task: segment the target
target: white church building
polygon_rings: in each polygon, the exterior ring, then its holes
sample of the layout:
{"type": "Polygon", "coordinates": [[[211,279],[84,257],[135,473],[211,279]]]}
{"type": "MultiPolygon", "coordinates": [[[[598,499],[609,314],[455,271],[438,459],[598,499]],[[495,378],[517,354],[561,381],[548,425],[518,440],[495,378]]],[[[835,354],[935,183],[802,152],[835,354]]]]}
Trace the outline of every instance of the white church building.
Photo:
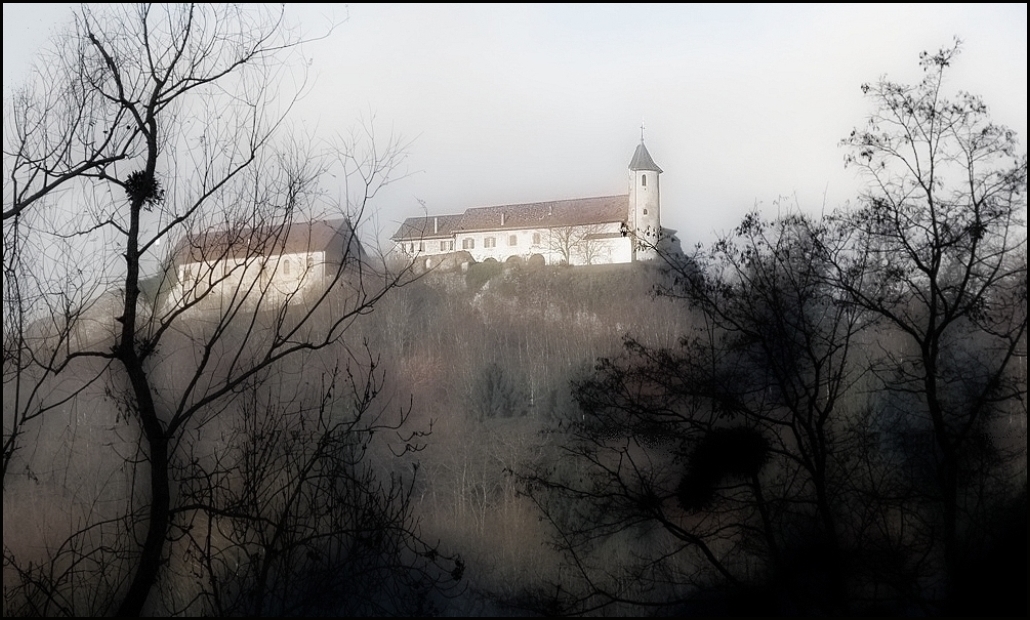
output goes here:
{"type": "Polygon", "coordinates": [[[431,268],[443,262],[448,254],[465,251],[477,262],[492,259],[503,262],[519,260],[574,265],[626,263],[657,258],[656,247],[660,239],[666,238],[661,225],[660,175],[663,171],[655,164],[642,139],[629,163],[628,194],[533,203],[470,208],[459,214],[435,215],[407,218],[391,238],[395,251],[414,261],[419,268],[431,268]]]}

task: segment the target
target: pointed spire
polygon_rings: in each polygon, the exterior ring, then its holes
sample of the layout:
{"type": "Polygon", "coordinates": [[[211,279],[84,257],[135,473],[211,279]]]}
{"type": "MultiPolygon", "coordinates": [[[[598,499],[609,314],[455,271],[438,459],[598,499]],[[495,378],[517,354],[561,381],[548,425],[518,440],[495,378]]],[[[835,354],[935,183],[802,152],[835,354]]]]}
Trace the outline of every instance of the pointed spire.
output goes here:
{"type": "Polygon", "coordinates": [[[646,148],[644,144],[642,135],[641,143],[637,147],[633,157],[629,165],[629,169],[633,171],[644,170],[655,171],[659,173],[664,172],[655,163],[646,148]]]}

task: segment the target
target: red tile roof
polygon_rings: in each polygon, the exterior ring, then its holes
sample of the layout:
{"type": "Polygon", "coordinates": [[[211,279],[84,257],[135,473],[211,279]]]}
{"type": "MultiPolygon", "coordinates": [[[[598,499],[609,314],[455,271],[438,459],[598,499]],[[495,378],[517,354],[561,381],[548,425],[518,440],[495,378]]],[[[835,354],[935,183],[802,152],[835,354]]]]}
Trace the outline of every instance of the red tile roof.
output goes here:
{"type": "Polygon", "coordinates": [[[331,257],[342,257],[350,243],[358,244],[352,251],[361,252],[360,244],[348,219],[338,219],[325,221],[295,222],[287,226],[280,225],[207,231],[199,234],[188,235],[179,241],[173,253],[173,264],[209,262],[233,258],[237,259],[260,255],[270,256],[295,253],[324,251],[331,257]]]}
{"type": "Polygon", "coordinates": [[[626,221],[628,215],[629,195],[610,196],[533,203],[471,208],[459,215],[426,216],[406,219],[391,238],[396,241],[452,237],[455,233],[477,231],[535,229],[598,224],[626,221]]]}

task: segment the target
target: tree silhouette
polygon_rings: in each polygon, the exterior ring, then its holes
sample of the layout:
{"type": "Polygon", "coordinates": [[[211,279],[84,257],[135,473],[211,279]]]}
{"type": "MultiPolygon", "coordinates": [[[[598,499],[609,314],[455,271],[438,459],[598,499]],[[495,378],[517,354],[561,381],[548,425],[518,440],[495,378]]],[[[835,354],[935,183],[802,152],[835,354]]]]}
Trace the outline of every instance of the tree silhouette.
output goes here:
{"type": "MultiPolygon", "coordinates": [[[[63,413],[88,408],[91,435],[103,436],[104,455],[92,444],[70,475],[98,491],[73,502],[66,535],[41,558],[22,560],[5,539],[5,611],[36,614],[278,612],[349,610],[425,612],[433,585],[461,577],[461,561],[444,556],[416,535],[404,476],[381,478],[370,461],[375,431],[402,428],[405,409],[373,405],[382,382],[375,359],[356,346],[357,320],[408,278],[408,269],[388,274],[355,236],[375,195],[402,156],[395,140],[377,144],[370,127],[362,140],[335,144],[328,158],[312,156],[280,131],[291,102],[279,99],[279,88],[301,41],[284,23],[282,14],[260,8],[136,5],[105,10],[79,9],[73,28],[43,65],[69,80],[48,84],[46,73],[4,109],[14,132],[5,132],[5,290],[4,443],[5,507],[12,461],[31,476],[43,463],[21,450],[27,424],[61,429],[63,413]],[[349,223],[331,249],[335,260],[305,265],[304,278],[289,278],[290,253],[312,256],[301,234],[309,220],[331,219],[349,223]],[[339,587],[351,562],[382,578],[384,591],[331,599],[296,585],[339,587]],[[317,183],[332,166],[349,182],[343,202],[327,202],[317,183]],[[201,255],[185,280],[172,268],[185,248],[201,255]],[[35,278],[25,278],[27,260],[36,260],[35,278]]],[[[411,433],[396,440],[401,454],[420,445],[411,433]]]]}
{"type": "Polygon", "coordinates": [[[1017,376],[1018,360],[1026,356],[1026,155],[1019,153],[1017,138],[1010,129],[992,122],[981,98],[965,92],[952,99],[944,95],[945,74],[959,51],[958,43],[920,57],[925,79],[913,86],[884,80],[861,87],[876,107],[866,126],[855,130],[841,143],[850,150],[846,161],[871,181],[858,209],[836,216],[837,225],[850,232],[851,253],[840,255],[833,265],[834,284],[856,304],[877,316],[906,346],[903,351],[888,348],[882,360],[883,382],[904,404],[907,423],[926,428],[926,441],[916,451],[933,468],[933,500],[941,510],[941,522],[928,537],[928,545],[942,552],[948,580],[942,594],[948,601],[957,597],[955,576],[974,550],[959,539],[986,525],[976,514],[986,485],[1006,458],[981,459],[982,439],[992,434],[992,421],[999,416],[1025,415],[1026,380],[1017,376]]]}
{"type": "Polygon", "coordinates": [[[847,138],[848,164],[858,166],[873,182],[858,207],[818,220],[794,214],[769,221],[750,213],[733,234],[690,259],[662,253],[668,277],[657,293],[682,299],[694,322],[677,347],[657,347],[629,337],[623,355],[599,360],[593,375],[574,384],[579,411],[559,424],[561,450],[547,463],[521,475],[524,490],[539,507],[567,561],[567,579],[527,594],[521,604],[547,613],[670,609],[685,613],[750,613],[967,612],[974,609],[1010,613],[1026,604],[1003,595],[986,602],[978,592],[999,591],[988,583],[1007,583],[1011,568],[1000,564],[1002,540],[1021,538],[1012,524],[1025,512],[1025,442],[1007,435],[1026,424],[1026,386],[1018,362],[1025,358],[1026,320],[1025,202],[1026,162],[1011,131],[990,122],[980,98],[965,93],[950,101],[942,92],[943,77],[958,46],[922,56],[926,79],[915,87],[883,81],[862,88],[878,104],[868,126],[847,138]]]}
{"type": "Polygon", "coordinates": [[[771,578],[789,599],[789,608],[807,612],[848,610],[842,559],[846,526],[839,523],[836,501],[853,449],[842,396],[860,376],[848,358],[860,315],[826,291],[824,243],[814,239],[829,232],[798,215],[767,223],[752,213],[737,230],[734,237],[719,241],[706,256],[676,263],[660,294],[683,297],[694,308],[696,331],[673,349],[656,349],[628,339],[623,357],[601,360],[595,375],[575,388],[583,418],[572,422],[564,466],[526,477],[527,488],[559,530],[561,543],[590,586],[584,598],[562,602],[576,610],[614,604],[684,606],[692,599],[686,592],[718,583],[734,588],[761,588],[771,578]],[[642,529],[655,539],[621,575],[598,579],[586,560],[599,537],[637,536],[642,529]],[[806,531],[809,547],[818,547],[826,587],[818,596],[792,555],[799,546],[799,530],[806,531]],[[558,518],[572,503],[578,516],[558,518]],[[618,585],[628,579],[636,588],[618,585]]]}

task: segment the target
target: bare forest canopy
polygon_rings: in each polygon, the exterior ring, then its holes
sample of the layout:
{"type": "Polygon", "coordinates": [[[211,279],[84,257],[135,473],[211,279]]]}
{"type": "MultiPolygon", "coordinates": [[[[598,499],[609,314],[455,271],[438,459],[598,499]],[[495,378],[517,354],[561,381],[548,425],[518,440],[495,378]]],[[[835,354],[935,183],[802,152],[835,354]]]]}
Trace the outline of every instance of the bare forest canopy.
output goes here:
{"type": "Polygon", "coordinates": [[[871,115],[841,142],[848,164],[869,183],[852,205],[824,216],[749,214],[732,233],[684,256],[653,244],[658,260],[623,265],[568,267],[482,262],[423,272],[363,248],[352,233],[374,214],[376,195],[403,156],[396,141],[378,143],[371,127],[354,139],[308,144],[289,135],[283,77],[302,68],[298,38],[276,9],[229,6],[134,5],[78,9],[71,30],[53,43],[24,87],[4,96],[4,375],[3,379],[4,615],[427,615],[544,614],[817,615],[1026,613],[1026,156],[1013,132],[993,122],[979,97],[944,88],[944,76],[960,56],[958,43],[921,57],[924,79],[914,86],[882,79],[862,86],[871,115]],[[323,189],[327,174],[346,179],[347,192],[334,199],[323,189]],[[336,222],[317,242],[297,234],[336,222]]]}

